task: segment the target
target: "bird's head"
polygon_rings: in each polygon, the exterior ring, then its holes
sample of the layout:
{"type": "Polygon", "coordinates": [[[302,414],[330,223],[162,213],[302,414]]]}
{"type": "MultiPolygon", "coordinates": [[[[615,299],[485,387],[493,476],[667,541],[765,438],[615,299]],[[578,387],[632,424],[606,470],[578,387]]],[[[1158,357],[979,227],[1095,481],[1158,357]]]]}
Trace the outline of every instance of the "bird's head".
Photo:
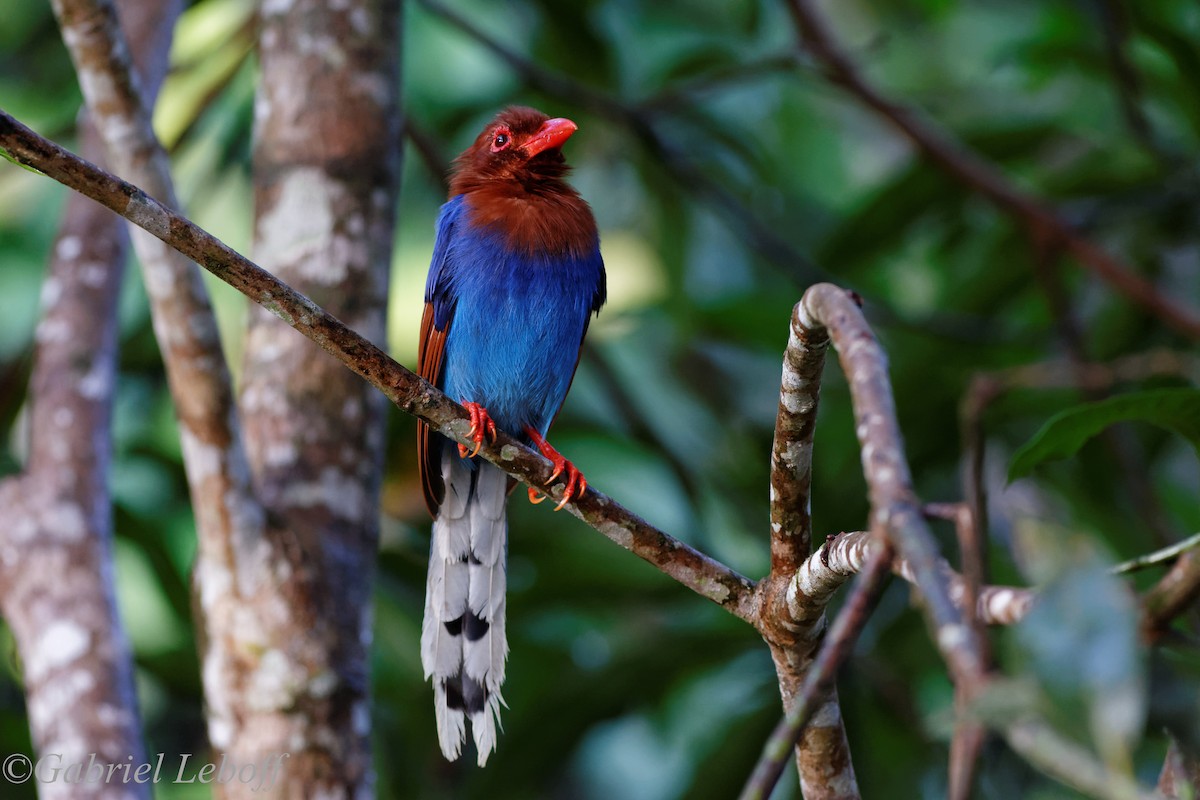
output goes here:
{"type": "Polygon", "coordinates": [[[451,181],[451,196],[497,182],[515,182],[528,190],[536,188],[539,183],[555,181],[569,171],[560,148],[577,129],[576,123],[564,118],[551,118],[539,111],[528,107],[512,106],[500,112],[483,130],[472,145],[456,159],[451,181]]]}

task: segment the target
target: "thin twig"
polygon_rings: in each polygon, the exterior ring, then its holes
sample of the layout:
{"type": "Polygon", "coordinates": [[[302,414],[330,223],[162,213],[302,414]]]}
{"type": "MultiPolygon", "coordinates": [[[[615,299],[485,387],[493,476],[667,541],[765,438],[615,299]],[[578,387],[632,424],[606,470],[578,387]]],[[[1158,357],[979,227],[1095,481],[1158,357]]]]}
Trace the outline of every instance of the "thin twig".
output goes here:
{"type": "Polygon", "coordinates": [[[1142,602],[1144,613],[1143,626],[1150,638],[1156,638],[1175,618],[1193,605],[1200,597],[1200,550],[1190,549],[1184,551],[1169,571],[1149,590],[1143,595],[1142,602]]]}
{"type": "Polygon", "coordinates": [[[1001,393],[1023,388],[1075,388],[1095,390],[1107,389],[1119,384],[1139,381],[1161,376],[1175,376],[1200,384],[1200,355],[1161,348],[1151,350],[1125,355],[1107,362],[1089,362],[1079,363],[1058,359],[1017,366],[1008,369],[978,374],[980,379],[997,384],[992,391],[1001,393]]]}
{"type": "Polygon", "coordinates": [[[949,763],[947,796],[948,800],[968,800],[971,795],[978,767],[979,758],[984,744],[986,729],[984,725],[970,717],[965,711],[970,701],[970,694],[961,687],[955,687],[955,722],[949,750],[949,763]]]}
{"type": "Polygon", "coordinates": [[[1129,22],[1121,3],[1116,0],[1093,0],[1103,36],[1104,52],[1114,79],[1113,83],[1126,125],[1131,135],[1152,155],[1160,158],[1164,155],[1158,143],[1151,123],[1143,108],[1143,98],[1142,83],[1128,53],[1129,35],[1129,22]]]}
{"type": "Polygon", "coordinates": [[[1128,798],[1132,800],[1165,800],[1160,793],[1141,789],[1132,779],[1109,770],[1089,752],[1078,744],[1059,734],[1044,722],[1034,719],[1025,719],[1004,726],[1005,738],[1012,749],[1045,774],[1079,791],[1097,798],[1128,798]]]}
{"type": "MultiPolygon", "coordinates": [[[[926,504],[926,513],[933,517],[953,521],[959,545],[961,577],[955,576],[961,588],[960,606],[964,611],[964,616],[975,632],[985,659],[989,657],[983,618],[978,612],[980,595],[985,580],[983,545],[969,505],[965,503],[926,504]]],[[[950,745],[948,799],[953,800],[967,800],[970,795],[984,739],[984,726],[965,712],[970,700],[971,694],[958,685],[955,690],[956,719],[950,745]]]]}
{"type": "Polygon", "coordinates": [[[730,85],[765,76],[784,74],[802,65],[794,52],[784,52],[749,61],[738,61],[714,68],[693,77],[677,80],[668,88],[663,88],[638,103],[645,110],[685,109],[690,107],[690,96],[712,92],[730,85]]]}
{"type": "Polygon", "coordinates": [[[414,120],[411,114],[405,114],[401,128],[401,133],[413,146],[431,175],[445,191],[448,186],[448,177],[451,166],[450,161],[446,158],[434,137],[423,127],[414,120]]]}
{"type": "Polygon", "coordinates": [[[1019,366],[1003,370],[978,373],[973,377],[959,407],[959,424],[966,454],[964,493],[982,537],[986,538],[987,516],[986,487],[983,475],[986,445],[984,416],[992,404],[1009,392],[1024,388],[1039,389],[1072,388],[1094,391],[1106,390],[1120,383],[1139,381],[1158,376],[1178,376],[1196,383],[1200,382],[1200,358],[1192,354],[1160,348],[1144,352],[1127,355],[1108,362],[1082,362],[1058,359],[1019,366]]]}
{"type": "Polygon", "coordinates": [[[1170,561],[1184,553],[1200,545],[1200,533],[1197,533],[1175,544],[1121,563],[1111,568],[1110,572],[1114,574],[1126,574],[1170,561]]]}
{"type": "MultiPolygon", "coordinates": [[[[427,421],[434,430],[459,443],[468,444],[469,416],[465,409],[313,303],[193,223],[154,200],[138,188],[107,173],[39,135],[0,110],[0,144],[14,159],[101,203],[162,240],[273,313],[373,385],[401,410],[427,421]]],[[[754,625],[757,615],[754,583],[722,564],[652,526],[605,495],[590,488],[586,494],[566,506],[572,513],[619,545],[651,563],[683,585],[754,625]]],[[[501,431],[496,442],[480,450],[483,457],[520,480],[539,487],[545,485],[553,467],[547,459],[501,431]]],[[[550,492],[560,498],[565,485],[560,479],[550,492]]]]}
{"type": "Polygon", "coordinates": [[[1162,293],[1129,265],[1107,253],[1075,229],[1040,199],[1021,190],[995,165],[970,149],[914,109],[888,97],[872,84],[836,40],[828,25],[809,0],[789,0],[788,5],[801,40],[824,69],[828,80],[841,87],[908,137],[930,160],[952,176],[989,199],[1027,228],[1034,242],[1052,241],[1072,254],[1081,265],[1095,273],[1115,290],[1181,334],[1193,340],[1200,339],[1200,319],[1195,310],[1184,306],[1162,293]]]}

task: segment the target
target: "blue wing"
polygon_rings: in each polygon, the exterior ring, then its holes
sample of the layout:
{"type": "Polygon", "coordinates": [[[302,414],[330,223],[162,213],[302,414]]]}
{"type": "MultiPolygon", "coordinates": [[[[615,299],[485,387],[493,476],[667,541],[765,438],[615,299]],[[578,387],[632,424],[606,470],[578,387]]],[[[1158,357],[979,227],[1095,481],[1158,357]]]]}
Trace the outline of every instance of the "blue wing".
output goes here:
{"type": "MultiPolygon", "coordinates": [[[[469,400],[483,405],[500,428],[523,439],[526,425],[545,434],[561,406],[572,381],[590,316],[605,302],[605,274],[597,238],[583,255],[531,253],[513,249],[499,232],[474,226],[466,216],[464,198],[458,195],[445,204],[438,219],[435,249],[426,286],[419,364],[421,375],[458,401],[469,400]]],[[[440,448],[424,423],[419,427],[419,458],[427,503],[434,514],[442,499],[440,448]]]]}
{"type": "Polygon", "coordinates": [[[434,301],[445,304],[452,297],[454,318],[446,339],[443,376],[445,391],[457,400],[471,400],[485,406],[499,427],[518,437],[528,425],[544,435],[564,400],[575,371],[583,338],[591,315],[604,300],[604,271],[597,238],[583,255],[526,251],[512,248],[498,231],[477,228],[464,218],[450,239],[441,275],[435,285],[434,301]]]}
{"type": "MultiPolygon", "coordinates": [[[[443,387],[444,360],[446,341],[456,305],[453,290],[453,266],[447,264],[447,254],[462,212],[462,196],[457,196],[442,206],[437,222],[435,245],[425,291],[425,302],[419,338],[418,372],[420,376],[439,388],[443,387]]],[[[435,517],[444,497],[440,463],[441,437],[436,438],[425,422],[418,420],[418,466],[427,507],[435,517]]]]}

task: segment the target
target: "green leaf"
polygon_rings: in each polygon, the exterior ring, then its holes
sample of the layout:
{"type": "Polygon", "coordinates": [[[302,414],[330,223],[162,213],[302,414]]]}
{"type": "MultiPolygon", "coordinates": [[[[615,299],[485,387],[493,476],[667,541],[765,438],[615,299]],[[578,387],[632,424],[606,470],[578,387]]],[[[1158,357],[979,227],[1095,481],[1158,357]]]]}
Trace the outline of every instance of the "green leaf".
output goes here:
{"type": "Polygon", "coordinates": [[[1014,653],[1020,666],[1017,676],[1033,678],[1043,694],[1049,715],[1064,733],[1089,733],[1108,763],[1114,765],[1126,762],[1145,728],[1147,705],[1147,675],[1146,652],[1139,645],[1140,611],[1136,595],[1123,580],[1110,573],[1108,560],[1085,534],[1069,534],[1047,543],[1051,546],[1034,558],[1058,572],[1040,588],[1036,605],[1014,630],[1014,653]]]}
{"type": "Polygon", "coordinates": [[[4,149],[0,147],[0,157],[1,157],[15,165],[35,174],[42,175],[41,171],[34,168],[23,163],[4,149]]]}
{"type": "Polygon", "coordinates": [[[1145,421],[1170,430],[1188,439],[1200,454],[1200,389],[1161,389],[1124,395],[1066,410],[1052,417],[1014,456],[1010,465],[1008,478],[1011,482],[1030,473],[1033,469],[1044,462],[1073,456],[1085,442],[1114,423],[1126,421],[1145,421]]]}

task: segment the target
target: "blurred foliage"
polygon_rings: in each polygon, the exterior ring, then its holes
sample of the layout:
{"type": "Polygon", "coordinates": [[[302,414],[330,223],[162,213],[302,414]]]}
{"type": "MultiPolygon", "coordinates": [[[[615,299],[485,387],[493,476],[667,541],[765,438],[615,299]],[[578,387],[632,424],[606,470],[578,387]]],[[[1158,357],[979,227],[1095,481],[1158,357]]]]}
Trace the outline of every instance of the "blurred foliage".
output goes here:
{"type": "MultiPolygon", "coordinates": [[[[597,486],[667,530],[755,578],[767,568],[768,456],[790,310],[810,282],[827,278],[858,291],[889,355],[898,410],[921,497],[959,499],[963,453],[955,416],[973,374],[1060,357],[1071,348],[1051,297],[1062,296],[1085,356],[1097,360],[1186,343],[1073,264],[1044,259],[1014,222],[919,157],[884,124],[827,82],[797,49],[789,17],[780,3],[454,0],[452,6],[513,51],[585,91],[530,80],[417,0],[405,8],[403,94],[412,134],[406,147],[391,308],[390,348],[404,363],[414,364],[420,301],[446,165],[501,105],[517,101],[576,119],[581,129],[568,148],[576,185],[596,209],[612,296],[597,322],[554,439],[597,486]],[[583,102],[598,92],[616,105],[583,102]]],[[[441,760],[417,655],[428,529],[416,476],[412,419],[392,415],[373,669],[380,797],[727,798],[737,793],[780,709],[767,650],[751,630],[567,517],[513,502],[506,732],[487,770],[441,760]]],[[[1199,297],[1200,8],[1192,3],[1119,3],[1106,0],[903,0],[885,3],[823,3],[853,56],[889,94],[920,107],[1107,248],[1195,308],[1199,297]]],[[[1049,601],[1019,630],[992,633],[1023,698],[1117,766],[1152,781],[1165,751],[1164,724],[1196,736],[1196,653],[1167,648],[1151,661],[1136,647],[1128,583],[1107,578],[1103,566],[1200,529],[1196,456],[1185,441],[1151,425],[1118,429],[1004,492],[1002,463],[1054,413],[1089,399],[1082,391],[1025,389],[1005,394],[985,415],[992,494],[990,561],[993,581],[1046,584],[1049,601]]],[[[195,537],[174,422],[138,276],[132,269],[125,289],[113,483],[120,601],[138,659],[140,698],[150,752],[203,753],[205,742],[187,582],[195,537]]],[[[173,71],[156,114],[189,215],[244,252],[252,220],[249,158],[255,73],[251,0],[193,0],[177,32],[173,71]]],[[[943,797],[953,690],[902,585],[890,588],[839,683],[860,785],[868,797],[943,797]]],[[[64,192],[56,184],[5,164],[0,173],[0,416],[8,435],[0,470],[20,468],[21,412],[39,289],[64,192]]],[[[8,3],[0,30],[0,104],[41,132],[72,146],[79,91],[46,3],[8,3]]],[[[867,507],[845,382],[832,365],[825,379],[815,456],[813,515],[818,535],[863,528],[867,507]]],[[[981,797],[1071,797],[993,742],[982,759],[981,797]]],[[[15,654],[6,633],[0,693],[0,751],[29,750],[15,654]]],[[[232,363],[239,364],[244,300],[210,281],[232,363]]],[[[206,797],[203,786],[161,786],[160,798],[206,797]]],[[[1129,388],[1186,387],[1195,374],[1129,388]]],[[[793,774],[775,797],[797,797],[793,774]]],[[[938,530],[953,559],[953,531],[938,530]]],[[[1160,573],[1135,576],[1140,589],[1160,573]]]]}
{"type": "Polygon", "coordinates": [[[1026,475],[1043,461],[1071,457],[1090,439],[1118,422],[1140,420],[1154,423],[1187,439],[1200,455],[1200,391],[1189,389],[1161,389],[1126,394],[1066,410],[1052,417],[1035,436],[1015,453],[1009,471],[1010,480],[1026,475]]]}

